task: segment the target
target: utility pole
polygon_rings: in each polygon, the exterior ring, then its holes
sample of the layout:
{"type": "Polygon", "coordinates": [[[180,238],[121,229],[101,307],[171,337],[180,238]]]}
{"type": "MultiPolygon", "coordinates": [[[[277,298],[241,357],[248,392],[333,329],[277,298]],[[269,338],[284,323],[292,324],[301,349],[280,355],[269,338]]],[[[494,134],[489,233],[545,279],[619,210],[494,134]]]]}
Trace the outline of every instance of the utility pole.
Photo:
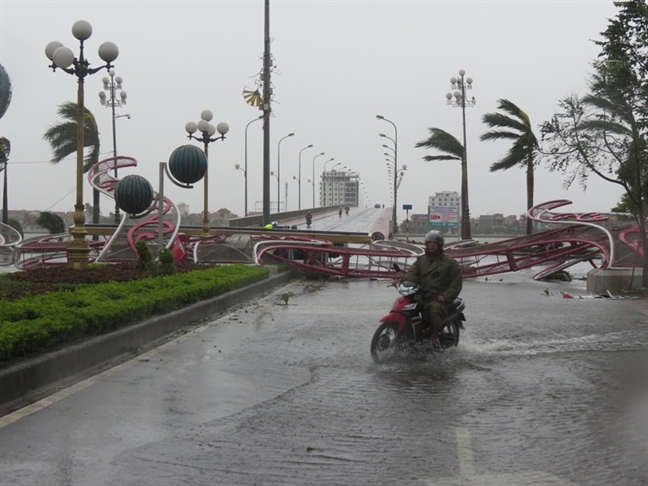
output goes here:
{"type": "Polygon", "coordinates": [[[270,7],[269,0],[265,0],[265,24],[264,47],[263,70],[263,128],[264,132],[263,137],[263,224],[270,223],[270,122],[271,105],[270,100],[271,95],[270,80],[271,60],[270,47],[270,34],[269,21],[270,7]]]}

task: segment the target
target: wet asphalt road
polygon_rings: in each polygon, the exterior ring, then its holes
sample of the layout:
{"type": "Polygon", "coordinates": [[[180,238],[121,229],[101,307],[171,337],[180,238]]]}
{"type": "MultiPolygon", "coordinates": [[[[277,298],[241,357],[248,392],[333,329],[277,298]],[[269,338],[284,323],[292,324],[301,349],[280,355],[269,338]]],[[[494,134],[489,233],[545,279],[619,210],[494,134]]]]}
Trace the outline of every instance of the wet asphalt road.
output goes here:
{"type": "Polygon", "coordinates": [[[229,485],[648,485],[648,410],[647,406],[648,340],[646,300],[564,299],[559,292],[586,295],[584,281],[558,284],[531,281],[529,274],[508,274],[488,280],[467,280],[464,285],[467,323],[459,347],[423,360],[377,365],[370,359],[369,344],[379,318],[386,313],[397,293],[383,281],[296,281],[258,301],[196,327],[168,344],[0,420],[0,485],[136,486],[229,485]],[[287,306],[280,297],[290,293],[287,306]]]}
{"type": "MultiPolygon", "coordinates": [[[[340,217],[336,211],[326,214],[316,214],[312,220],[310,229],[317,231],[371,233],[375,231],[381,231],[383,235],[387,235],[389,231],[390,217],[391,211],[379,208],[354,208],[350,210],[348,214],[343,213],[340,217]]],[[[306,225],[305,220],[291,220],[289,224],[294,224],[301,230],[305,230],[309,229],[306,225]]]]}

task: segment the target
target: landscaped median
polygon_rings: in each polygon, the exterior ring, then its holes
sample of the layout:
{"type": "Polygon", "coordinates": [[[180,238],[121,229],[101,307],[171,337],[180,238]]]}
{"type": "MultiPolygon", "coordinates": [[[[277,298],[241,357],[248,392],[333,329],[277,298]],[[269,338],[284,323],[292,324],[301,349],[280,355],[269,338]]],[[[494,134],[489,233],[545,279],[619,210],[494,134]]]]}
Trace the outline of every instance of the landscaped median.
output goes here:
{"type": "Polygon", "coordinates": [[[245,287],[268,278],[269,272],[267,268],[237,264],[224,266],[214,266],[191,271],[122,282],[111,282],[86,285],[33,295],[14,300],[0,299],[0,362],[6,362],[52,349],[66,343],[71,343],[83,338],[103,334],[156,315],[170,312],[200,301],[218,296],[233,290],[245,287]]]}

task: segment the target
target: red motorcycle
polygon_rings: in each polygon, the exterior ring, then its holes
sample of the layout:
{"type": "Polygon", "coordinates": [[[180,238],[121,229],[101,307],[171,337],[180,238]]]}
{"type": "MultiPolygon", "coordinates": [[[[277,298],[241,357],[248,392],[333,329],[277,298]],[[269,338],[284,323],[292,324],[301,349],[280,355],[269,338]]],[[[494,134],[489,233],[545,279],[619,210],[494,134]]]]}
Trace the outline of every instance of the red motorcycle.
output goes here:
{"type": "MultiPolygon", "coordinates": [[[[375,332],[371,342],[371,354],[375,362],[383,362],[395,357],[411,355],[413,353],[425,353],[438,351],[428,350],[422,346],[430,339],[431,330],[423,320],[422,307],[414,297],[421,292],[419,285],[408,281],[401,281],[394,286],[401,296],[394,303],[390,313],[380,320],[381,324],[375,332]]],[[[443,321],[441,330],[439,334],[440,351],[453,346],[458,346],[460,331],[465,329],[463,323],[465,319],[463,312],[465,308],[465,301],[461,298],[456,298],[448,317],[443,321]]]]}

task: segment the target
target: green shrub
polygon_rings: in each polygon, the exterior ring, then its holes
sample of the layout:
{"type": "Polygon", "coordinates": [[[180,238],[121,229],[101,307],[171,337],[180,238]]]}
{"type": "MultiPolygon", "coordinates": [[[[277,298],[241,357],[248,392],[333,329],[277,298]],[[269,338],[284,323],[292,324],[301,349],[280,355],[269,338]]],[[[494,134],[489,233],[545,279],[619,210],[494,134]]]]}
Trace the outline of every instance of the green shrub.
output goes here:
{"type": "Polygon", "coordinates": [[[169,275],[175,273],[175,259],[173,254],[168,248],[164,248],[160,251],[158,259],[159,269],[158,268],[159,273],[165,275],[169,275]]]}
{"type": "Polygon", "coordinates": [[[138,266],[142,269],[150,269],[153,262],[153,258],[152,251],[147,243],[142,238],[135,243],[135,247],[138,257],[138,266]]]}
{"type": "Polygon", "coordinates": [[[237,265],[207,267],[204,269],[123,282],[111,282],[93,285],[85,285],[74,290],[62,290],[34,295],[11,301],[4,299],[0,301],[0,361],[7,361],[30,354],[45,351],[61,344],[68,343],[83,337],[96,335],[119,328],[157,314],[172,311],[192,303],[217,296],[231,290],[244,287],[268,277],[268,268],[237,265]]]}

